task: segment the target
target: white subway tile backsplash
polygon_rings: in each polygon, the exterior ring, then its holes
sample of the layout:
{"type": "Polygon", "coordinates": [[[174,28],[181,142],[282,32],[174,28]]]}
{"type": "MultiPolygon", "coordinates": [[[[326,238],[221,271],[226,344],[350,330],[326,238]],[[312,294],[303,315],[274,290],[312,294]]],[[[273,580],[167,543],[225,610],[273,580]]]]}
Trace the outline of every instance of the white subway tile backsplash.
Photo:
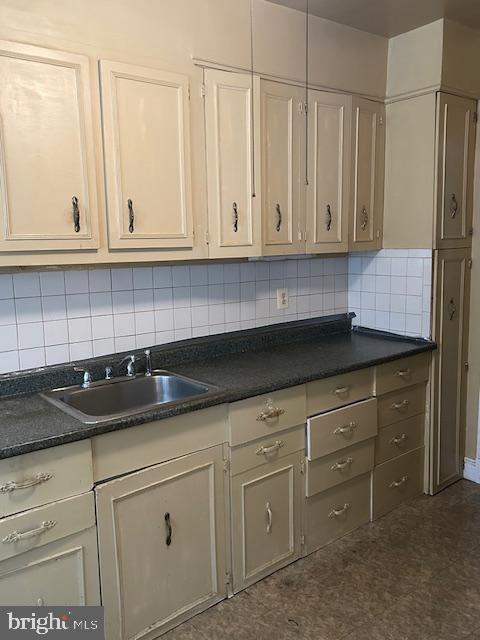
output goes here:
{"type": "Polygon", "coordinates": [[[171,287],[173,286],[172,272],[172,268],[169,266],[162,266],[158,267],[153,267],[153,285],[154,289],[159,289],[171,287]]]}
{"type": "MultiPolygon", "coordinates": [[[[8,274],[0,274],[0,299],[4,299],[13,298],[14,296],[13,283],[13,279],[12,275],[8,274]]],[[[18,362],[18,357],[17,360],[18,362]]]]}
{"type": "Polygon", "coordinates": [[[157,332],[163,332],[172,331],[174,328],[174,322],[173,309],[165,309],[161,310],[157,310],[154,312],[155,330],[157,332]]]}
{"type": "Polygon", "coordinates": [[[133,270],[130,268],[117,268],[111,270],[112,282],[112,290],[116,291],[133,290],[133,270]]]}
{"type": "MultiPolygon", "coordinates": [[[[35,297],[31,298],[20,298],[15,301],[16,313],[16,320],[18,324],[22,324],[32,322],[39,322],[43,320],[43,315],[40,297],[35,297]]],[[[5,324],[9,324],[9,322],[5,322],[5,324]]]]}
{"type": "Polygon", "coordinates": [[[94,356],[99,356],[111,354],[115,351],[115,343],[114,338],[104,338],[102,339],[93,340],[93,350],[94,356]]]}
{"type": "Polygon", "coordinates": [[[66,320],[56,320],[52,321],[44,322],[44,337],[46,346],[60,345],[67,344],[69,340],[68,331],[68,325],[66,320]]]}
{"type": "Polygon", "coordinates": [[[69,360],[70,355],[69,352],[69,346],[66,342],[66,344],[58,344],[50,346],[46,346],[45,351],[45,355],[46,365],[53,365],[63,363],[69,360]]]}
{"type": "Polygon", "coordinates": [[[86,341],[84,342],[79,342],[74,344],[70,343],[70,359],[74,361],[93,357],[93,348],[92,341],[86,341]]]}
{"type": "Polygon", "coordinates": [[[65,275],[63,271],[53,271],[49,272],[40,272],[40,280],[41,294],[42,296],[55,295],[60,295],[65,293],[65,275]]]}
{"type": "Polygon", "coordinates": [[[92,336],[91,323],[91,318],[75,318],[68,320],[68,324],[69,344],[91,340],[92,336]]]}
{"type": "Polygon", "coordinates": [[[64,319],[67,317],[66,310],[66,296],[62,295],[57,295],[53,296],[45,296],[41,298],[42,305],[43,321],[64,319]]]}
{"type": "Polygon", "coordinates": [[[106,315],[102,316],[98,316],[92,317],[92,336],[94,340],[114,337],[114,332],[113,315],[106,315]]]}
{"type": "Polygon", "coordinates": [[[28,369],[40,367],[44,366],[46,363],[45,356],[45,352],[44,348],[32,348],[28,349],[24,349],[19,351],[20,366],[21,369],[28,369]]]}
{"type": "Polygon", "coordinates": [[[153,311],[144,311],[146,312],[135,313],[135,333],[138,337],[139,334],[154,333],[155,331],[155,320],[153,311]]]}
{"type": "Polygon", "coordinates": [[[90,306],[92,318],[94,316],[108,315],[113,313],[112,292],[104,292],[102,293],[90,293],[90,306]]]}
{"type": "Polygon", "coordinates": [[[44,347],[44,337],[43,322],[33,322],[35,323],[21,324],[18,325],[18,349],[27,349],[37,347],[44,347]]]}
{"type": "Polygon", "coordinates": [[[0,333],[0,352],[4,352],[16,350],[18,348],[17,329],[17,325],[15,324],[2,326],[0,333]]]}
{"type": "Polygon", "coordinates": [[[15,298],[39,296],[41,294],[40,287],[40,279],[38,273],[15,273],[13,277],[14,294],[15,298]]]}
{"type": "Polygon", "coordinates": [[[91,313],[90,306],[90,298],[89,294],[67,294],[66,298],[67,310],[67,318],[85,318],[90,317],[91,313]]]}
{"type": "Polygon", "coordinates": [[[76,271],[65,271],[65,286],[67,294],[78,294],[87,293],[89,290],[88,275],[88,271],[84,270],[80,270],[76,271]]]}
{"type": "Polygon", "coordinates": [[[111,279],[111,273],[110,269],[97,269],[93,270],[90,270],[88,274],[89,278],[89,291],[92,293],[107,292],[111,291],[112,286],[111,279]]]}
{"type": "Polygon", "coordinates": [[[153,271],[152,267],[137,267],[133,269],[133,285],[134,289],[153,289],[153,271]]]}
{"type": "Polygon", "coordinates": [[[133,313],[125,313],[115,314],[114,312],[114,337],[118,337],[133,336],[135,333],[135,317],[133,313]]]}
{"type": "Polygon", "coordinates": [[[0,325],[11,325],[16,324],[17,320],[15,308],[15,303],[13,299],[7,299],[1,300],[0,298],[0,325]]]}

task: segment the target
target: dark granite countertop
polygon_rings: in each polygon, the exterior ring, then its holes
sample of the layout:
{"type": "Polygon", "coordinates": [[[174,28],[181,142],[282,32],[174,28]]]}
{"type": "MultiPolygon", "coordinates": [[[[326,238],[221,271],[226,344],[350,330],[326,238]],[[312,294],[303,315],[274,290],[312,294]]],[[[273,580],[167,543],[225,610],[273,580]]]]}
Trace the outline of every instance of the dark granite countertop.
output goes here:
{"type": "MultiPolygon", "coordinates": [[[[202,397],[127,417],[93,425],[86,425],[47,402],[36,391],[71,384],[72,366],[53,367],[18,375],[0,377],[0,419],[1,425],[0,458],[6,458],[185,413],[224,403],[230,402],[404,357],[435,349],[435,343],[425,340],[404,338],[382,332],[359,329],[351,330],[350,317],[340,316],[324,321],[304,321],[182,342],[176,347],[170,345],[153,349],[153,363],[156,368],[167,368],[171,371],[217,386],[219,390],[202,397]]],[[[95,372],[100,371],[107,360],[100,358],[88,362],[95,372]]]]}

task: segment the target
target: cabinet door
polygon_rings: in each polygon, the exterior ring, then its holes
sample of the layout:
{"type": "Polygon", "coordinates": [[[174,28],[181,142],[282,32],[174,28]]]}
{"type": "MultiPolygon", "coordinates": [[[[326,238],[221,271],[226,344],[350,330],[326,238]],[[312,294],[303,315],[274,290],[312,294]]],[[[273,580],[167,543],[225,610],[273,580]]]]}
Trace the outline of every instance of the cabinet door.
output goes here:
{"type": "Polygon", "coordinates": [[[308,108],[308,178],[307,201],[307,253],[319,253],[342,252],[347,251],[348,237],[349,179],[351,124],[351,97],[342,95],[311,90],[308,108]]]}
{"type": "Polygon", "coordinates": [[[215,603],[226,596],[225,561],[225,497],[222,446],[207,450],[137,472],[97,486],[97,515],[99,534],[100,570],[107,638],[123,639],[157,637],[161,632],[215,603]]]}
{"type": "Polygon", "coordinates": [[[350,227],[350,250],[368,250],[380,248],[382,243],[385,141],[385,105],[359,98],[353,98],[353,157],[352,194],[353,198],[350,227]]]}
{"type": "Polygon", "coordinates": [[[109,245],[114,248],[187,248],[193,246],[193,239],[190,156],[189,80],[187,76],[116,62],[100,61],[109,231],[109,245]]]}
{"type": "Polygon", "coordinates": [[[234,591],[238,591],[298,558],[300,553],[302,487],[300,469],[303,453],[297,453],[239,475],[232,479],[232,519],[234,591]]]}
{"type": "Polygon", "coordinates": [[[262,136],[262,189],[263,255],[299,254],[305,252],[305,244],[302,238],[303,234],[301,171],[301,149],[304,143],[304,130],[303,97],[299,88],[274,82],[261,81],[262,118],[261,124],[262,136]]]}
{"type": "Polygon", "coordinates": [[[430,456],[430,492],[435,493],[462,477],[466,403],[467,373],[465,367],[468,345],[469,290],[470,284],[469,249],[457,250],[436,251],[435,264],[435,286],[433,336],[438,345],[438,349],[433,355],[432,404],[432,436],[430,456]]]}
{"type": "Polygon", "coordinates": [[[96,183],[88,58],[84,56],[2,41],[0,45],[0,192],[0,251],[50,251],[72,249],[90,249],[98,247],[96,183]]]}
{"type": "Polygon", "coordinates": [[[205,94],[208,208],[209,240],[209,257],[240,257],[257,256],[261,254],[261,228],[260,209],[261,205],[260,148],[260,80],[248,75],[211,70],[205,70],[205,94]]]}
{"type": "Polygon", "coordinates": [[[437,200],[436,240],[438,248],[471,247],[473,199],[473,183],[475,136],[475,127],[474,118],[476,111],[476,101],[442,93],[438,93],[437,98],[437,145],[438,149],[437,200]]]}

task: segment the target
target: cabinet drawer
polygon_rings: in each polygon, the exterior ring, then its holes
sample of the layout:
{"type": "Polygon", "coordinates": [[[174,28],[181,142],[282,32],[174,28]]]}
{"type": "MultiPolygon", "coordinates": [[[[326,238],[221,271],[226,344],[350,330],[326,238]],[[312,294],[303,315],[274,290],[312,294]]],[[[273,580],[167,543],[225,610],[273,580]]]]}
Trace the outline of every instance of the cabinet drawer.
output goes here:
{"type": "Polygon", "coordinates": [[[306,495],[309,497],[359,475],[363,474],[372,469],[374,465],[374,440],[372,439],[367,441],[359,443],[324,457],[311,461],[307,460],[306,469],[306,495]]]}
{"type": "Polygon", "coordinates": [[[375,452],[375,464],[380,464],[407,452],[420,447],[424,446],[425,418],[425,414],[420,414],[407,419],[387,426],[381,429],[376,439],[375,452]]]}
{"type": "Polygon", "coordinates": [[[408,358],[401,359],[381,365],[377,366],[375,377],[376,383],[375,387],[377,396],[413,385],[419,384],[428,380],[430,358],[429,354],[422,353],[408,358]]]}
{"type": "Polygon", "coordinates": [[[307,416],[326,411],[367,398],[373,394],[373,368],[350,372],[345,374],[311,382],[306,385],[307,401],[307,416]]]}
{"type": "Polygon", "coordinates": [[[305,446],[305,430],[303,425],[292,430],[283,432],[274,438],[270,437],[261,439],[251,443],[232,449],[231,454],[231,475],[234,476],[244,471],[255,468],[264,464],[266,465],[298,451],[303,451],[305,446]]]}
{"type": "Polygon", "coordinates": [[[306,536],[305,540],[307,553],[311,553],[320,547],[344,535],[369,521],[370,515],[370,472],[326,491],[315,495],[306,501],[306,536]]]}
{"type": "Polygon", "coordinates": [[[423,489],[423,479],[424,447],[415,450],[383,463],[375,468],[373,478],[373,510],[372,519],[376,519],[396,507],[402,502],[422,493],[423,489]]]}
{"type": "Polygon", "coordinates": [[[95,526],[95,513],[93,492],[89,492],[82,495],[53,503],[2,519],[0,523],[0,561],[10,558],[89,528],[95,526]]]}
{"type": "Polygon", "coordinates": [[[310,461],[377,435],[377,400],[373,398],[368,400],[307,419],[307,456],[310,461]]]}
{"type": "Polygon", "coordinates": [[[378,398],[378,418],[379,428],[425,412],[426,402],[426,387],[422,384],[404,389],[378,398]]]}
{"type": "Polygon", "coordinates": [[[89,439],[77,442],[30,453],[6,459],[0,461],[0,517],[2,517],[87,491],[93,487],[93,481],[91,447],[89,439]]]}
{"type": "Polygon", "coordinates": [[[230,442],[232,446],[242,444],[305,423],[306,416],[305,403],[305,387],[302,385],[251,398],[234,403],[229,406],[230,442]]]}

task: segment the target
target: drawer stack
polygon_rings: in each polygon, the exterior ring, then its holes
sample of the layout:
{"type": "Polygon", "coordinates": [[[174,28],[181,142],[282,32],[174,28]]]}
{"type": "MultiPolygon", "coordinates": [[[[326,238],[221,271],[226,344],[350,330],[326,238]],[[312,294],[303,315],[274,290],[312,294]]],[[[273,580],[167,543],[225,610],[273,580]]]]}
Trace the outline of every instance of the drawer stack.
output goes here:
{"type": "Polygon", "coordinates": [[[369,521],[370,513],[370,478],[374,463],[374,439],[377,434],[377,401],[373,396],[373,369],[367,369],[307,384],[307,411],[310,416],[307,420],[306,493],[305,518],[305,552],[309,553],[369,521]]]}
{"type": "Polygon", "coordinates": [[[376,393],[378,397],[378,418],[379,432],[375,442],[375,466],[372,483],[372,519],[376,519],[394,508],[404,501],[422,493],[424,478],[424,448],[425,426],[426,386],[429,370],[429,357],[426,353],[378,366],[376,370],[376,393]]]}

